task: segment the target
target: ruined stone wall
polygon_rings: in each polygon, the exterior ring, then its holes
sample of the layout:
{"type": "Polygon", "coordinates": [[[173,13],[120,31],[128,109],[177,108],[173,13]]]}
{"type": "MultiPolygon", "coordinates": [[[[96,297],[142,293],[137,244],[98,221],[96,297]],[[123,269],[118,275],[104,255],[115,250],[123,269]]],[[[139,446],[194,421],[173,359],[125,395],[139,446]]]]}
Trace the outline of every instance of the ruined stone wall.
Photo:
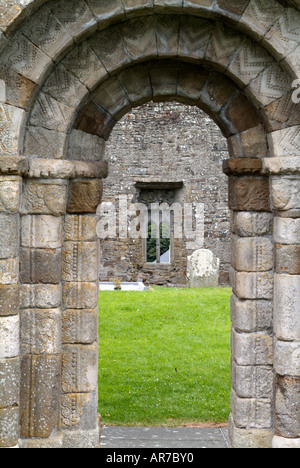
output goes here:
{"type": "Polygon", "coordinates": [[[152,284],[186,284],[186,260],[198,247],[212,250],[221,259],[220,284],[229,284],[230,252],[230,222],[228,206],[228,181],[222,170],[222,160],[228,158],[228,154],[226,140],[214,122],[203,112],[197,108],[173,103],[150,103],[134,110],[123,118],[114,129],[107,145],[106,159],[109,164],[109,175],[104,184],[104,201],[115,201],[119,195],[129,194],[131,201],[138,201],[139,190],[135,188],[135,183],[142,180],[183,181],[184,185],[182,190],[178,190],[176,200],[182,204],[192,202],[203,203],[205,215],[204,222],[204,245],[192,245],[184,239],[177,239],[174,243],[174,256],[172,265],[144,265],[142,241],[130,239],[115,239],[102,241],[102,253],[100,273],[100,280],[122,279],[136,281],[139,277],[152,284]]]}

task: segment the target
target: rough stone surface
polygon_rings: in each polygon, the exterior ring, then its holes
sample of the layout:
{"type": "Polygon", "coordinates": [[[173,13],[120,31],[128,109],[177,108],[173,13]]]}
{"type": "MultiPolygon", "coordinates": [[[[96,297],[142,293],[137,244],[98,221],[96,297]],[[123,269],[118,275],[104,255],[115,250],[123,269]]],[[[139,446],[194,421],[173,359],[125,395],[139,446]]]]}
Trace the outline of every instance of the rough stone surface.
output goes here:
{"type": "Polygon", "coordinates": [[[188,287],[193,288],[214,287],[218,287],[219,273],[219,267],[220,261],[212,252],[208,250],[201,249],[194,252],[194,254],[187,259],[187,283],[188,287]]]}

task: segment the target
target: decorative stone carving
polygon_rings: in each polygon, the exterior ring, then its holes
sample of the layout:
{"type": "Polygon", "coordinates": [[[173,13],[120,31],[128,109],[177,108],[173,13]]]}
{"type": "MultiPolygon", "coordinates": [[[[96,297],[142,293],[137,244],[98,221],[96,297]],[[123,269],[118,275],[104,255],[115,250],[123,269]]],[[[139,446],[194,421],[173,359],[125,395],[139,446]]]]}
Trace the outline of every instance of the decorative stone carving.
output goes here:
{"type": "Polygon", "coordinates": [[[51,180],[47,181],[35,180],[37,181],[27,180],[25,184],[22,199],[21,214],[49,214],[55,216],[60,216],[65,214],[67,199],[67,185],[62,183],[56,183],[51,180]]]}
{"type": "Polygon", "coordinates": [[[39,355],[43,354],[54,355],[60,353],[61,341],[61,311],[58,309],[30,309],[21,311],[21,351],[22,355],[39,355]]]}
{"type": "Polygon", "coordinates": [[[70,199],[67,209],[67,213],[96,213],[97,209],[101,202],[102,198],[103,188],[103,184],[101,180],[95,179],[97,180],[84,180],[76,181],[72,182],[71,186],[71,190],[70,199]]]}
{"type": "Polygon", "coordinates": [[[95,345],[64,345],[63,349],[62,368],[62,386],[64,393],[87,393],[95,390],[97,386],[97,373],[98,351],[98,347],[96,343],[95,345]]]}
{"type": "Polygon", "coordinates": [[[65,242],[63,249],[63,262],[62,267],[63,279],[64,281],[73,282],[81,281],[86,282],[91,282],[96,281],[99,277],[99,268],[98,264],[99,260],[99,247],[98,242],[65,242]]]}
{"type": "Polygon", "coordinates": [[[99,288],[98,283],[69,282],[64,284],[63,291],[63,303],[65,309],[95,309],[98,305],[98,300],[99,288]]]}
{"type": "Polygon", "coordinates": [[[13,213],[17,213],[19,209],[21,190],[21,178],[16,176],[0,176],[0,212],[13,213]]]}
{"type": "Polygon", "coordinates": [[[64,344],[91,344],[97,341],[98,319],[98,309],[91,310],[67,310],[63,312],[62,325],[62,339],[64,344]]]}
{"type": "Polygon", "coordinates": [[[47,355],[27,355],[22,358],[21,367],[21,393],[22,397],[21,402],[20,420],[21,428],[21,437],[26,438],[30,438],[34,437],[41,438],[49,438],[58,426],[59,411],[61,359],[59,355],[55,356],[47,355]]]}
{"type": "Polygon", "coordinates": [[[229,205],[232,210],[241,211],[270,211],[269,194],[269,183],[268,179],[260,178],[237,178],[231,177],[229,183],[229,205]]]}

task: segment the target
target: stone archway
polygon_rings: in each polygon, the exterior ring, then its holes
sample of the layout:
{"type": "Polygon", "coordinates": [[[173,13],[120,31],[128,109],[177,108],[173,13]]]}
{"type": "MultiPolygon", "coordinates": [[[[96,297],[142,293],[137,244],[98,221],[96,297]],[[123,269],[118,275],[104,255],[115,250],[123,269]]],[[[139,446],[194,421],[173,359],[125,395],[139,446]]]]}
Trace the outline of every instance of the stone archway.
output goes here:
{"type": "Polygon", "coordinates": [[[0,200],[2,232],[0,270],[0,362],[2,379],[0,383],[0,446],[43,447],[95,447],[98,443],[97,412],[97,338],[96,334],[98,290],[97,241],[95,234],[95,212],[101,200],[102,178],[107,176],[107,167],[103,159],[105,143],[115,123],[131,108],[152,100],[175,100],[200,107],[213,118],[227,138],[231,158],[223,167],[229,178],[233,238],[232,277],[234,294],[232,301],[232,386],[231,443],[235,447],[299,446],[299,208],[299,104],[294,102],[292,84],[299,76],[299,35],[300,13],[295,1],[289,8],[274,0],[253,0],[238,3],[200,0],[72,1],[73,8],[58,0],[27,2],[27,8],[12,2],[1,18],[1,112],[0,200]]]}

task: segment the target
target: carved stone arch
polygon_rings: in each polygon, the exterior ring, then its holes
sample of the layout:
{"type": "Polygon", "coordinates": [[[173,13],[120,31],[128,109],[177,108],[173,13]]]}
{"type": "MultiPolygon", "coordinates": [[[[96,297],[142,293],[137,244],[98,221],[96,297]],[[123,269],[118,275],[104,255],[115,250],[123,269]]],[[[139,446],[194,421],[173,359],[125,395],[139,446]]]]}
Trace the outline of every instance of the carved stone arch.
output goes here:
{"type": "Polygon", "coordinates": [[[221,0],[97,0],[76,1],[74,10],[66,10],[66,1],[26,2],[28,10],[12,0],[1,21],[0,118],[0,220],[4,227],[0,248],[0,374],[6,376],[0,383],[0,447],[94,447],[98,445],[97,410],[97,358],[98,244],[95,228],[97,207],[101,201],[102,178],[107,176],[107,167],[103,159],[105,143],[115,122],[131,108],[149,100],[174,100],[201,107],[216,121],[227,138],[231,157],[223,167],[229,177],[230,207],[232,211],[232,284],[232,411],[230,421],[231,442],[234,447],[299,446],[299,289],[299,209],[299,134],[299,104],[290,85],[299,75],[299,11],[271,0],[249,0],[234,3],[221,0]],[[21,237],[15,234],[21,227],[21,237]]]}

